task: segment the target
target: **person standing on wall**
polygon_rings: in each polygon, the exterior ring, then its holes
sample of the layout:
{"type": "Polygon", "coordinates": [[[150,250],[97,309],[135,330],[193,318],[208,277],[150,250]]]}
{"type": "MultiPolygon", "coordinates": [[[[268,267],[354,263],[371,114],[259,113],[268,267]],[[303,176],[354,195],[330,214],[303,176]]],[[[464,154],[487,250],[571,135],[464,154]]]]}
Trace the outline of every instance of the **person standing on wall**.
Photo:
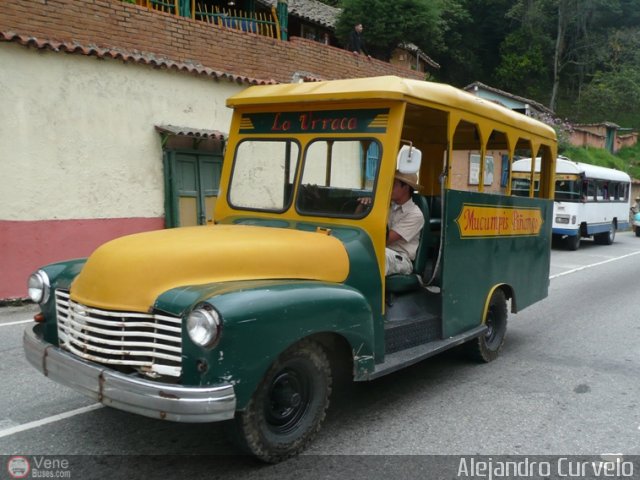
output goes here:
{"type": "Polygon", "coordinates": [[[370,60],[371,56],[366,49],[363,37],[362,35],[363,27],[361,23],[357,23],[351,32],[349,37],[348,50],[353,52],[354,54],[358,54],[362,53],[366,55],[370,60]]]}

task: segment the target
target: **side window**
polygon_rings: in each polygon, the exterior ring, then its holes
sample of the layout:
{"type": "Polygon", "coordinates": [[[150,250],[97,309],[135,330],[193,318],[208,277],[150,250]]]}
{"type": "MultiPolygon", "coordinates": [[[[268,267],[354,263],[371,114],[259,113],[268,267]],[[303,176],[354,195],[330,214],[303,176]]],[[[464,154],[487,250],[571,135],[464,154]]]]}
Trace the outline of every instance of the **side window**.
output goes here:
{"type": "Polygon", "coordinates": [[[586,200],[589,201],[595,201],[596,199],[596,191],[597,193],[596,185],[595,181],[591,180],[589,181],[585,181],[586,187],[587,188],[583,187],[583,191],[585,191],[587,196],[586,200]]]}
{"type": "Polygon", "coordinates": [[[315,215],[347,217],[364,216],[369,209],[362,209],[359,199],[365,197],[371,197],[379,168],[382,150],[380,144],[374,140],[316,140],[308,145],[306,149],[301,182],[296,205],[297,210],[301,213],[315,215]]]}
{"type": "Polygon", "coordinates": [[[620,193],[620,186],[621,184],[617,182],[609,182],[610,196],[612,201],[617,201],[621,200],[620,193]]]}
{"type": "Polygon", "coordinates": [[[603,180],[596,180],[594,181],[596,188],[596,201],[607,201],[609,198],[608,186],[608,182],[603,180]]]}

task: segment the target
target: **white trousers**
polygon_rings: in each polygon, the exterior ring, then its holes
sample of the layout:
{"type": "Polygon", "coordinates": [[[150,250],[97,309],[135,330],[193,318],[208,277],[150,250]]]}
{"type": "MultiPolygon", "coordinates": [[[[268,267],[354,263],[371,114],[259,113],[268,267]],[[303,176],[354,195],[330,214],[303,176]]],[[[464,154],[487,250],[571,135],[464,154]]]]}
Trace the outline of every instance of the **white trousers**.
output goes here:
{"type": "Polygon", "coordinates": [[[411,261],[404,255],[389,248],[386,248],[385,265],[385,269],[386,275],[397,274],[411,274],[413,270],[413,266],[411,261]]]}

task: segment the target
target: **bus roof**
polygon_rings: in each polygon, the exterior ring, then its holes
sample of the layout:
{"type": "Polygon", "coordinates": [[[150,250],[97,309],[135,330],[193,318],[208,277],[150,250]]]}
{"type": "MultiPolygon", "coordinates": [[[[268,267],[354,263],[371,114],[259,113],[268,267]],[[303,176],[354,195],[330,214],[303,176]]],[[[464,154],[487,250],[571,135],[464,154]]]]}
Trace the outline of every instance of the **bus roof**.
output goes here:
{"type": "Polygon", "coordinates": [[[227,107],[262,105],[302,104],[316,102],[390,100],[401,101],[418,105],[427,105],[437,109],[439,105],[445,111],[452,108],[478,115],[516,128],[525,129],[544,138],[556,140],[555,131],[549,126],[532,118],[449,85],[438,83],[403,78],[395,76],[382,76],[377,77],[275,85],[253,86],[227,99],[227,107]]]}
{"type": "MultiPolygon", "coordinates": [[[[593,178],[605,180],[611,180],[629,182],[631,180],[629,175],[619,170],[573,161],[566,157],[559,156],[556,161],[556,174],[568,174],[583,175],[587,178],[593,178]]],[[[517,172],[529,172],[531,167],[531,158],[525,158],[513,162],[512,171],[517,172]]],[[[536,171],[539,171],[540,158],[536,158],[536,171]]]]}

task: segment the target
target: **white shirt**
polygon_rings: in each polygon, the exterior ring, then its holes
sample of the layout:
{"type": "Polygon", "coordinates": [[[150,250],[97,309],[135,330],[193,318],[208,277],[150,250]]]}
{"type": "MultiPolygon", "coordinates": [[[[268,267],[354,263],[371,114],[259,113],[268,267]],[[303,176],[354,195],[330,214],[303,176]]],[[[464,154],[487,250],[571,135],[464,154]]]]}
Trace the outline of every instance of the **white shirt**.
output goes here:
{"type": "Polygon", "coordinates": [[[413,261],[415,257],[419,242],[420,233],[424,225],[424,217],[422,211],[410,198],[408,201],[401,205],[394,203],[391,204],[387,225],[389,229],[394,231],[403,238],[386,247],[403,254],[413,261]]]}

